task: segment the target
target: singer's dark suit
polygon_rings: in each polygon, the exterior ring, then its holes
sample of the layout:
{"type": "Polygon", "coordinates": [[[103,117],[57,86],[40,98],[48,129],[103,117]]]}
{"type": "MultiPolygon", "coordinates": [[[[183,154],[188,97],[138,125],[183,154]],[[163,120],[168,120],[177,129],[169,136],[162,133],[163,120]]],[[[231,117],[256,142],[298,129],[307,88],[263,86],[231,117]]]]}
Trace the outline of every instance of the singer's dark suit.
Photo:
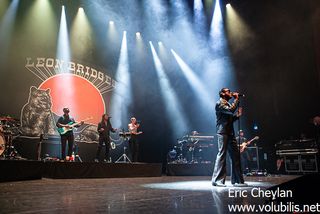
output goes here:
{"type": "Polygon", "coordinates": [[[233,122],[239,118],[234,114],[238,106],[238,101],[236,98],[232,104],[228,103],[228,101],[222,98],[220,98],[215,107],[216,115],[216,126],[218,141],[218,152],[215,163],[214,171],[212,177],[212,183],[225,183],[226,175],[226,161],[227,153],[228,151],[231,161],[231,184],[244,182],[240,164],[239,152],[237,144],[234,133],[233,122]]]}
{"type": "Polygon", "coordinates": [[[98,128],[97,128],[99,135],[99,143],[96,154],[96,159],[99,159],[100,152],[103,146],[103,144],[104,142],[106,147],[105,156],[105,160],[109,160],[110,141],[110,131],[113,132],[115,132],[115,130],[112,126],[109,119],[105,122],[106,121],[102,121],[98,124],[98,128]],[[100,131],[101,128],[105,129],[102,131],[100,131]]]}

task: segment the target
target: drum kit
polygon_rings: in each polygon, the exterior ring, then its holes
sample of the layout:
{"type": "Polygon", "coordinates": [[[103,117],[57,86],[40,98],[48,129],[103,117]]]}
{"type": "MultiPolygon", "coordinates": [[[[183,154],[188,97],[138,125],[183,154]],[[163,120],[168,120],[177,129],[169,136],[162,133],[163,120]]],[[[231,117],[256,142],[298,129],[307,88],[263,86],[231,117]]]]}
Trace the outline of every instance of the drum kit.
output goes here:
{"type": "Polygon", "coordinates": [[[9,116],[4,116],[6,117],[0,117],[0,157],[6,159],[20,159],[21,157],[18,153],[14,147],[13,142],[13,141],[20,133],[19,129],[20,125],[19,121],[9,116]]]}
{"type": "Polygon", "coordinates": [[[172,164],[177,163],[204,163],[211,162],[206,155],[206,150],[211,147],[213,147],[213,142],[214,136],[206,135],[201,135],[196,131],[192,131],[190,135],[186,135],[177,140],[177,142],[173,147],[168,153],[167,158],[167,162],[172,164]]]}

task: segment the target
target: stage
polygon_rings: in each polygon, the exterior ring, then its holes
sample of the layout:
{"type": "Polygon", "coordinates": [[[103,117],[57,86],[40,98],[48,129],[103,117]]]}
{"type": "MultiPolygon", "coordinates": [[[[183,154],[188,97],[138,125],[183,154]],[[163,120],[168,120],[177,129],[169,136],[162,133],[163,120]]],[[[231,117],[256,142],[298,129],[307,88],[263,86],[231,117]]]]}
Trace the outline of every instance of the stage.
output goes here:
{"type": "Polygon", "coordinates": [[[162,164],[158,163],[111,163],[79,162],[71,162],[49,161],[49,162],[29,160],[0,160],[0,171],[1,169],[0,181],[17,181],[39,179],[43,178],[66,179],[93,178],[117,178],[140,177],[156,177],[162,175],[162,164]]]}
{"type": "Polygon", "coordinates": [[[46,213],[50,212],[67,213],[167,213],[229,213],[230,206],[248,206],[259,206],[264,205],[266,209],[271,209],[270,203],[279,204],[283,203],[287,204],[294,203],[298,205],[315,204],[317,199],[310,198],[312,191],[317,191],[312,187],[320,178],[319,174],[293,175],[284,175],[248,176],[244,177],[248,187],[239,188],[231,185],[229,175],[226,181],[227,187],[212,187],[211,182],[212,164],[166,164],[166,174],[162,173],[163,165],[159,163],[113,163],[42,161],[24,160],[0,160],[0,168],[1,172],[0,181],[0,213],[46,213]],[[292,191],[292,195],[284,198],[278,195],[272,200],[264,194],[265,191],[292,191]],[[256,195],[249,194],[254,190],[256,195]],[[308,195],[304,194],[307,189],[308,195]]]}
{"type": "MultiPolygon", "coordinates": [[[[254,188],[260,188],[263,190],[290,182],[294,181],[302,176],[285,175],[281,176],[255,177],[244,177],[249,186],[245,188],[235,188],[231,186],[229,176],[227,180],[227,187],[211,187],[210,176],[172,176],[129,178],[78,179],[52,179],[44,178],[39,180],[11,182],[4,182],[0,183],[0,195],[1,213],[228,213],[228,205],[237,205],[244,204],[257,205],[266,203],[266,198],[262,197],[230,197],[230,190],[245,190],[249,191],[254,188]]],[[[298,196],[293,193],[294,197],[298,196]]]]}

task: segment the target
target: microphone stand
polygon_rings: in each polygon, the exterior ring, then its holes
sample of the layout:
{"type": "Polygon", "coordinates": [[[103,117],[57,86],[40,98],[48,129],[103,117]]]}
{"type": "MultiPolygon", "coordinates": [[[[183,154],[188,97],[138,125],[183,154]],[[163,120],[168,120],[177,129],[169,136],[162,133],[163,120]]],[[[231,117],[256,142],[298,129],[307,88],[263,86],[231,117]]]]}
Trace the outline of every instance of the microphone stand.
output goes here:
{"type": "MultiPolygon", "coordinates": [[[[241,142],[240,135],[238,135],[238,147],[239,153],[238,151],[239,159],[240,172],[243,173],[242,169],[241,156],[241,151],[240,153],[241,146],[241,142]]],[[[241,116],[239,116],[238,121],[238,133],[240,133],[241,128],[241,124],[240,120],[241,116]]],[[[240,97],[239,95],[238,110],[241,106],[240,105],[240,97]]]]}

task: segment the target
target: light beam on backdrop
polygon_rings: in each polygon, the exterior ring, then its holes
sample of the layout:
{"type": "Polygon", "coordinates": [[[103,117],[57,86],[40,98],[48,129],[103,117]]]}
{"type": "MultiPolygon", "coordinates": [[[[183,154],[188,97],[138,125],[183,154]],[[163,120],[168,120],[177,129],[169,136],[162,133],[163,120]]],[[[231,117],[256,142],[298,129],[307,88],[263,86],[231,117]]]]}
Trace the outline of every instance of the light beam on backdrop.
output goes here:
{"type": "Polygon", "coordinates": [[[209,79],[214,88],[210,89],[210,91],[216,91],[215,95],[217,100],[219,98],[218,91],[223,87],[227,87],[233,90],[238,90],[238,85],[235,78],[235,73],[232,61],[229,50],[228,39],[226,35],[224,26],[223,21],[224,21],[222,16],[220,4],[220,0],[216,0],[213,13],[212,20],[210,27],[210,45],[212,53],[212,59],[207,60],[204,66],[205,68],[204,79],[209,79]]]}
{"type": "Polygon", "coordinates": [[[146,54],[146,53],[144,49],[145,49],[144,42],[142,36],[140,32],[136,32],[136,41],[137,49],[136,47],[137,54],[137,58],[138,56],[139,60],[145,58],[146,54]]]}
{"type": "Polygon", "coordinates": [[[111,108],[110,113],[113,119],[112,124],[117,127],[121,127],[125,125],[126,129],[127,127],[125,121],[129,121],[129,115],[128,108],[131,103],[132,99],[131,88],[131,84],[129,68],[128,50],[127,45],[127,36],[126,38],[127,32],[123,31],[123,36],[118,64],[116,75],[115,79],[116,79],[117,83],[111,99],[111,108]]]}
{"type": "Polygon", "coordinates": [[[228,38],[234,50],[241,49],[245,49],[247,45],[251,43],[255,36],[251,29],[250,29],[239,15],[238,15],[236,10],[229,4],[228,4],[226,8],[226,28],[228,32],[228,38]]]}
{"type": "MultiPolygon", "coordinates": [[[[58,35],[57,34],[59,27],[59,23],[54,13],[51,5],[49,0],[33,0],[31,7],[26,12],[23,18],[22,24],[17,29],[17,40],[18,46],[25,47],[26,43],[34,44],[28,46],[27,52],[33,54],[46,54],[54,55],[56,50],[57,40],[58,35]]],[[[51,76],[55,74],[55,70],[44,67],[41,69],[37,69],[37,73],[34,69],[29,69],[29,67],[26,68],[38,78],[43,81],[47,79],[51,76]]],[[[25,52],[21,52],[22,56],[21,57],[25,58],[25,52]]],[[[15,52],[15,56],[16,55],[20,53],[15,52]]]]}
{"type": "Polygon", "coordinates": [[[55,15],[49,0],[37,0],[31,1],[32,5],[27,12],[23,18],[22,26],[18,28],[17,34],[19,38],[19,43],[21,40],[21,45],[25,47],[25,43],[30,41],[35,44],[28,47],[28,51],[31,53],[48,53],[55,54],[57,42],[57,33],[59,29],[59,21],[55,15]]]}
{"type": "Polygon", "coordinates": [[[0,20],[1,20],[3,15],[4,15],[6,10],[7,10],[9,6],[9,2],[10,3],[12,2],[9,0],[3,0],[1,4],[0,5],[0,20]]]}
{"type": "Polygon", "coordinates": [[[206,19],[203,6],[202,0],[194,0],[194,9],[193,7],[194,13],[194,19],[195,27],[199,34],[205,33],[206,23],[206,19]]]}
{"type": "Polygon", "coordinates": [[[57,49],[56,58],[64,61],[62,68],[62,73],[68,73],[68,69],[66,61],[67,62],[69,62],[71,60],[70,51],[69,38],[67,24],[65,11],[65,7],[63,6],[62,5],[61,15],[59,32],[58,36],[57,49]]]}
{"type": "Polygon", "coordinates": [[[212,47],[214,51],[225,51],[226,47],[227,49],[226,42],[226,38],[224,33],[223,22],[220,5],[220,0],[216,0],[215,6],[214,7],[212,19],[210,27],[210,37],[211,41],[210,42],[212,47]]]}
{"type": "Polygon", "coordinates": [[[212,104],[213,106],[212,99],[208,93],[208,89],[206,89],[202,81],[198,78],[194,72],[182,59],[172,48],[171,51],[174,57],[182,71],[191,87],[193,88],[197,95],[197,97],[201,100],[203,107],[207,107],[209,111],[211,108],[212,110],[212,104]]]}
{"type": "Polygon", "coordinates": [[[117,32],[114,21],[109,21],[108,24],[108,29],[107,33],[108,39],[112,41],[113,40],[117,38],[117,32]]]}
{"type": "Polygon", "coordinates": [[[199,53],[201,48],[200,46],[199,48],[199,40],[196,36],[194,29],[191,23],[192,19],[191,18],[192,14],[190,13],[188,8],[187,1],[183,0],[170,0],[170,2],[172,6],[172,12],[174,15],[175,19],[173,23],[173,27],[172,31],[176,41],[173,41],[175,50],[179,50],[177,51],[183,50],[186,57],[187,56],[191,58],[189,59],[193,59],[199,62],[202,57],[199,53]],[[193,50],[199,50],[199,52],[195,51],[193,50]],[[187,48],[186,44],[188,44],[187,48]]]}
{"type": "Polygon", "coordinates": [[[90,49],[92,49],[93,45],[93,41],[92,30],[84,9],[80,7],[74,20],[72,26],[70,36],[71,40],[71,44],[72,56],[75,57],[82,59],[82,58],[86,58],[86,56],[90,53],[90,49]]]}
{"type": "Polygon", "coordinates": [[[210,87],[210,91],[217,91],[215,95],[218,99],[218,92],[222,87],[229,87],[233,89],[235,88],[234,77],[233,64],[232,64],[227,43],[227,40],[223,24],[223,19],[221,11],[220,4],[219,0],[216,0],[215,3],[212,19],[210,27],[210,34],[209,43],[211,50],[211,58],[207,59],[204,64],[204,70],[202,79],[211,81],[205,83],[210,87]]]}
{"type": "Polygon", "coordinates": [[[149,31],[154,32],[156,31],[157,33],[162,32],[162,31],[167,29],[168,19],[167,12],[167,8],[166,8],[161,0],[154,0],[150,1],[144,1],[144,10],[146,13],[146,15],[148,23],[147,28],[152,27],[149,31]]]}
{"type": "Polygon", "coordinates": [[[65,105],[70,105],[64,107],[69,107],[71,112],[76,112],[75,108],[80,108],[79,106],[75,105],[75,104],[72,100],[73,94],[74,96],[77,92],[75,89],[75,83],[73,78],[69,78],[68,74],[70,74],[68,64],[71,60],[70,52],[69,39],[68,30],[65,11],[65,7],[63,6],[62,5],[61,14],[59,32],[58,37],[56,58],[60,60],[62,64],[56,71],[58,73],[63,73],[67,76],[66,77],[61,79],[61,81],[56,84],[64,85],[67,90],[66,93],[62,93],[61,97],[57,98],[60,99],[56,101],[59,103],[65,103],[65,105]]]}
{"type": "Polygon", "coordinates": [[[163,65],[170,65],[170,63],[172,59],[171,55],[168,53],[167,49],[164,44],[163,42],[159,41],[158,44],[158,54],[163,65]]]}
{"type": "Polygon", "coordinates": [[[14,24],[16,16],[19,0],[13,0],[10,5],[1,21],[0,26],[0,48],[1,52],[0,57],[0,64],[7,60],[6,59],[10,42],[10,39],[14,24]]]}
{"type": "Polygon", "coordinates": [[[159,58],[151,41],[149,42],[152,53],[154,63],[161,91],[162,96],[165,104],[166,111],[169,116],[170,124],[172,127],[173,132],[174,130],[175,137],[181,137],[187,130],[188,132],[187,125],[187,121],[182,108],[180,104],[177,100],[177,97],[174,90],[171,85],[165,72],[162,64],[159,58]]]}

